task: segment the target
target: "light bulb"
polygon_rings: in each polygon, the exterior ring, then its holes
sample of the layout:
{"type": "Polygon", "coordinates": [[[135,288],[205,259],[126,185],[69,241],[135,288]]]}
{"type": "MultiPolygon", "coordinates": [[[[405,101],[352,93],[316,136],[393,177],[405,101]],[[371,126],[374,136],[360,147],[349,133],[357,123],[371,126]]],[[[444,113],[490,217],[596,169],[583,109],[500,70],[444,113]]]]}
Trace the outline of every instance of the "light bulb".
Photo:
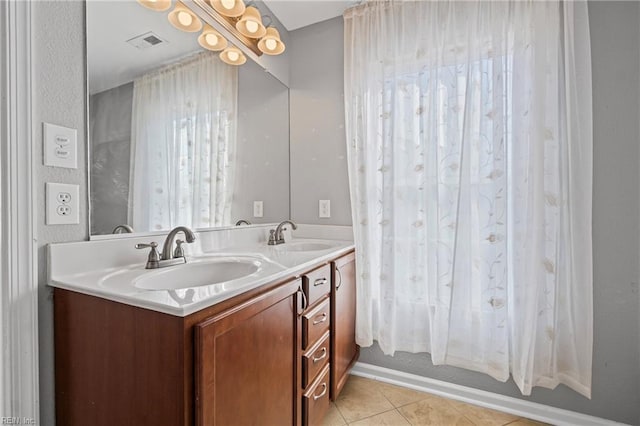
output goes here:
{"type": "Polygon", "coordinates": [[[240,56],[238,52],[234,51],[230,51],[227,55],[229,60],[233,62],[236,62],[239,58],[240,56]]]}
{"type": "Polygon", "coordinates": [[[275,50],[277,46],[277,44],[276,40],[272,39],[268,39],[265,41],[265,45],[268,50],[275,50]]]}
{"type": "Polygon", "coordinates": [[[221,3],[224,8],[228,10],[230,10],[234,8],[235,4],[235,0],[221,0],[221,3]]]}
{"type": "Polygon", "coordinates": [[[187,27],[191,25],[193,21],[193,17],[188,13],[183,11],[180,11],[177,16],[177,19],[179,23],[185,27],[187,27]]]}
{"type": "Polygon", "coordinates": [[[206,33],[205,39],[206,43],[211,46],[215,46],[219,43],[219,39],[215,34],[209,33],[207,35],[206,33]]]}
{"type": "Polygon", "coordinates": [[[255,33],[258,31],[259,27],[258,23],[252,20],[247,20],[246,23],[246,27],[247,31],[251,33],[255,33]]]}

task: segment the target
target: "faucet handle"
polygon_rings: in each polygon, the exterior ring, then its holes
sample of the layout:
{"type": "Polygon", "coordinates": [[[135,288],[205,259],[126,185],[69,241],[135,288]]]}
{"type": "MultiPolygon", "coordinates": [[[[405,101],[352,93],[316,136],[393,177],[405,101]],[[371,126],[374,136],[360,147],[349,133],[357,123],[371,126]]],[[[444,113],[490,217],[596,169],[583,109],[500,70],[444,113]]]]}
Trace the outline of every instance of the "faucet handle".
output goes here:
{"type": "Polygon", "coordinates": [[[272,229],[268,232],[270,232],[268,243],[268,245],[275,245],[277,244],[275,236],[276,232],[276,230],[274,229],[272,229]]]}
{"type": "Polygon", "coordinates": [[[173,258],[183,258],[185,257],[184,248],[183,250],[182,245],[184,242],[183,240],[177,239],[176,242],[176,247],[173,254],[173,258]]]}
{"type": "Polygon", "coordinates": [[[160,258],[159,254],[157,250],[157,242],[152,242],[148,244],[144,243],[137,243],[134,248],[138,249],[151,248],[148,257],[147,263],[145,267],[147,269],[155,269],[159,267],[159,262],[160,258]]]}
{"type": "Polygon", "coordinates": [[[152,242],[150,243],[137,243],[135,246],[136,249],[152,248],[156,248],[157,247],[157,243],[156,242],[152,242]]]}

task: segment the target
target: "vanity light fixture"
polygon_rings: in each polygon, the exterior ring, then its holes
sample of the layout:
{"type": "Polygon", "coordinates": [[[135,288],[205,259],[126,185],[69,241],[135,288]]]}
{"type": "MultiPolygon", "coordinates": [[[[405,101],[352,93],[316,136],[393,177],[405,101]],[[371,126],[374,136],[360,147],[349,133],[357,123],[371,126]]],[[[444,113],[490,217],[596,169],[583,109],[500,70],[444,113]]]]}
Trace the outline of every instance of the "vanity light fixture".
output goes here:
{"type": "Polygon", "coordinates": [[[281,41],[279,33],[277,29],[273,27],[266,27],[266,34],[258,43],[258,48],[264,53],[270,55],[278,55],[284,52],[285,46],[283,42],[281,41]]]}
{"type": "Polygon", "coordinates": [[[228,44],[227,40],[217,31],[212,27],[205,23],[203,31],[198,38],[198,42],[200,46],[206,49],[214,51],[220,51],[226,48],[228,44]]]}
{"type": "Polygon", "coordinates": [[[242,34],[247,37],[255,39],[259,39],[266,35],[266,29],[262,22],[259,10],[252,6],[246,8],[245,12],[240,19],[235,25],[236,29],[242,34]]]}
{"type": "MultiPolygon", "coordinates": [[[[285,46],[277,29],[271,26],[271,20],[269,16],[265,16],[268,21],[265,27],[259,9],[254,6],[246,6],[243,0],[192,0],[206,14],[212,18],[254,53],[259,56],[263,54],[278,55],[284,52],[285,46]]],[[[235,46],[228,47],[228,41],[224,36],[210,25],[205,22],[204,29],[198,38],[198,42],[202,48],[214,51],[222,51],[219,58],[229,65],[242,65],[247,61],[243,52],[235,46]]],[[[195,12],[187,4],[177,1],[174,8],[168,15],[169,22],[176,28],[186,32],[197,32],[203,29],[203,23],[195,12]]],[[[155,11],[164,11],[170,9],[172,0],[137,0],[142,6],[155,11]]]]}
{"type": "Polygon", "coordinates": [[[168,10],[171,6],[171,0],[138,0],[139,3],[143,6],[149,9],[156,11],[164,11],[168,10]]]}
{"type": "Polygon", "coordinates": [[[202,28],[202,23],[195,13],[181,2],[177,2],[175,7],[168,15],[169,22],[176,28],[186,32],[199,32],[202,28]]]}
{"type": "Polygon", "coordinates": [[[229,46],[225,50],[221,52],[219,56],[222,61],[230,65],[234,65],[238,66],[244,64],[246,61],[246,57],[241,50],[234,46],[229,46]]]}
{"type": "Polygon", "coordinates": [[[209,0],[209,4],[220,14],[227,17],[236,18],[242,16],[245,12],[246,7],[242,0],[209,0]]]}

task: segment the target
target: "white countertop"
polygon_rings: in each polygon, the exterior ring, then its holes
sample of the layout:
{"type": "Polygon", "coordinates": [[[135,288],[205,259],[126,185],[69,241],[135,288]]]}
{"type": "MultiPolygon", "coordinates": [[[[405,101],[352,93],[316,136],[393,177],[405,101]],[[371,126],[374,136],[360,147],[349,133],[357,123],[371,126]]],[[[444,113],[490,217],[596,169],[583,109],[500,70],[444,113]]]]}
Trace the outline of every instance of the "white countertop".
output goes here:
{"type": "MultiPolygon", "coordinates": [[[[207,247],[206,251],[199,247],[187,255],[187,264],[151,270],[144,269],[147,250],[142,257],[139,252],[133,258],[137,262],[126,264],[106,261],[102,264],[87,262],[78,257],[84,255],[90,260],[106,248],[91,242],[50,245],[49,253],[50,269],[48,285],[177,316],[185,316],[265,284],[289,277],[295,277],[316,266],[348,252],[354,248],[353,241],[321,238],[297,238],[293,238],[283,245],[269,246],[259,238],[257,242],[246,238],[239,244],[218,243],[216,247],[207,247]],[[142,277],[148,277],[172,269],[184,271],[184,275],[187,280],[190,265],[224,259],[244,258],[249,257],[259,268],[250,275],[223,283],[170,290],[147,290],[136,287],[134,283],[142,277]],[[332,246],[326,250],[303,251],[291,251],[286,248],[306,242],[326,244],[332,246]],[[67,260],[75,257],[75,265],[67,260]],[[68,263],[61,268],[57,262],[68,263]]],[[[125,242],[121,240],[120,245],[128,250],[132,243],[130,239],[125,242]]],[[[111,241],[110,250],[119,249],[111,241]]],[[[113,258],[105,254],[104,259],[113,258]]],[[[261,236],[265,231],[257,231],[261,236]]]]}

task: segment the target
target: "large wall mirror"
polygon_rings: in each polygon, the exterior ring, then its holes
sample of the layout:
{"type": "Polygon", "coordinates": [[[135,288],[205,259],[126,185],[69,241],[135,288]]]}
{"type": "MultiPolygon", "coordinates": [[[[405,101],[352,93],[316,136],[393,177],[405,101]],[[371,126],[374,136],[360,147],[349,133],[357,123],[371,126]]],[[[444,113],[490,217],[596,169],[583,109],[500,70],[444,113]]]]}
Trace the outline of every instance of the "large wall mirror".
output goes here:
{"type": "Polygon", "coordinates": [[[137,232],[165,231],[177,225],[186,225],[196,229],[230,226],[243,219],[255,224],[277,222],[289,216],[289,94],[286,86],[250,59],[241,66],[227,65],[219,59],[217,53],[202,49],[197,41],[198,34],[181,32],[168,23],[166,14],[148,10],[133,0],[118,1],[90,1],[86,2],[89,111],[90,235],[105,235],[130,230],[137,232]],[[254,217],[254,202],[262,202],[262,217],[254,217]]]}

